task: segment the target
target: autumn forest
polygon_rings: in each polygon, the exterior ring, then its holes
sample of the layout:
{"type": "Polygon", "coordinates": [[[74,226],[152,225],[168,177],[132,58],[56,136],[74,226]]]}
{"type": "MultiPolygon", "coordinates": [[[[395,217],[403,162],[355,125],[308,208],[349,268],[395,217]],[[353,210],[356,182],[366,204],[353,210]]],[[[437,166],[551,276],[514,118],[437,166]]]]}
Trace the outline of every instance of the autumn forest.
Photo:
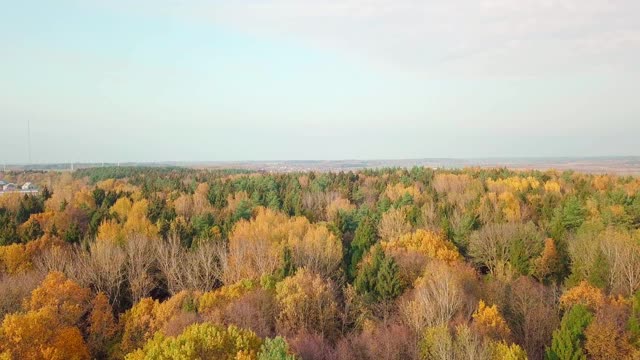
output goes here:
{"type": "Polygon", "coordinates": [[[39,192],[0,194],[0,359],[186,359],[326,360],[423,359],[640,359],[640,177],[596,175],[570,171],[515,171],[502,168],[451,170],[414,167],[344,172],[302,172],[276,173],[241,170],[206,170],[171,167],[106,167],[80,170],[5,172],[2,179],[16,183],[32,182],[39,192]]]}

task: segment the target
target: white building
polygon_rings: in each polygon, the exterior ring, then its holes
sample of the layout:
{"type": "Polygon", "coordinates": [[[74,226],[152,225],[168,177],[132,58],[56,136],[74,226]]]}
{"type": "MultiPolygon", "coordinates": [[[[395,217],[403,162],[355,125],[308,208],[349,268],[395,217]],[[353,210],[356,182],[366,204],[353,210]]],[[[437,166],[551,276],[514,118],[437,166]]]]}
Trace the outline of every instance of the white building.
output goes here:
{"type": "Polygon", "coordinates": [[[23,184],[21,188],[23,190],[34,190],[35,188],[35,187],[31,182],[27,182],[23,184]]]}
{"type": "Polygon", "coordinates": [[[3,191],[13,191],[17,190],[17,188],[16,184],[12,183],[7,183],[2,187],[3,191]]]}

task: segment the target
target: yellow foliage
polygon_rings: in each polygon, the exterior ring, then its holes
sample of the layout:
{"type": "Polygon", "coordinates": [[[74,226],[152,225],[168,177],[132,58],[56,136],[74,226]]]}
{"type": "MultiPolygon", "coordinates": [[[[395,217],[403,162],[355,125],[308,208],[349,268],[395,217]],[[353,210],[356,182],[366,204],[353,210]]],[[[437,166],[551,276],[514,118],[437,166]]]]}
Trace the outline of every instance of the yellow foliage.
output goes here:
{"type": "Polygon", "coordinates": [[[103,349],[115,334],[117,330],[112,308],[108,301],[107,296],[102,292],[97,294],[92,303],[92,309],[89,319],[88,338],[88,342],[94,354],[107,349],[103,349]]]}
{"type": "Polygon", "coordinates": [[[479,300],[478,309],[473,314],[474,324],[480,333],[495,339],[506,339],[510,334],[510,330],[505,320],[499,312],[497,307],[495,304],[491,306],[487,306],[483,300],[479,300]]]}
{"type": "Polygon", "coordinates": [[[245,191],[241,191],[234,194],[232,194],[228,195],[227,200],[227,211],[230,213],[234,213],[236,210],[239,204],[244,201],[248,201],[250,199],[248,193],[245,191]]]}
{"type": "Polygon", "coordinates": [[[25,244],[13,244],[0,247],[0,270],[7,272],[9,274],[13,274],[23,272],[31,268],[31,258],[27,252],[25,244]]]}
{"type": "Polygon", "coordinates": [[[44,211],[46,212],[36,214],[32,214],[30,217],[30,221],[37,221],[39,224],[42,230],[46,232],[50,232],[51,228],[54,223],[54,219],[56,214],[56,212],[52,211],[44,211]]]}
{"type": "Polygon", "coordinates": [[[11,358],[20,359],[89,359],[89,352],[78,326],[87,310],[90,291],[65,278],[61,273],[53,272],[48,275],[39,287],[34,290],[29,298],[23,303],[24,313],[10,314],[6,316],[0,329],[0,353],[7,353],[11,358]]]}
{"type": "Polygon", "coordinates": [[[518,222],[521,220],[521,216],[520,203],[517,197],[511,192],[503,192],[498,196],[501,206],[503,215],[507,221],[512,222],[518,222]]]}
{"type": "Polygon", "coordinates": [[[568,290],[561,296],[560,301],[561,306],[568,309],[577,304],[582,304],[594,310],[599,308],[605,304],[606,299],[601,289],[593,286],[586,281],[582,281],[576,286],[568,290]]]}
{"type": "Polygon", "coordinates": [[[407,220],[407,207],[395,208],[389,210],[383,214],[378,227],[378,231],[379,235],[382,240],[392,240],[411,231],[412,227],[410,223],[407,220]]]}
{"type": "Polygon", "coordinates": [[[292,233],[288,240],[288,245],[292,251],[293,261],[298,266],[304,266],[308,269],[324,276],[330,276],[340,265],[343,256],[342,245],[338,238],[324,226],[309,224],[307,230],[302,236],[292,233]]]}
{"type": "Polygon", "coordinates": [[[10,314],[5,317],[0,333],[0,352],[6,352],[12,359],[55,360],[78,360],[89,359],[89,352],[80,332],[77,327],[60,323],[56,309],[50,305],[35,311],[30,311],[24,314],[10,314]]]}
{"type": "Polygon", "coordinates": [[[104,220],[101,224],[98,229],[97,236],[97,241],[107,241],[120,244],[124,242],[124,234],[120,225],[114,220],[104,220]]]}
{"type": "Polygon", "coordinates": [[[13,244],[5,246],[0,246],[0,271],[4,271],[10,274],[14,274],[23,272],[32,269],[32,260],[45,249],[63,245],[63,243],[59,238],[46,234],[36,240],[31,241],[26,244],[13,244]]]}
{"type": "Polygon", "coordinates": [[[0,198],[0,208],[3,208],[15,213],[19,209],[20,203],[20,201],[22,197],[20,193],[16,192],[15,193],[11,193],[3,194],[0,198]]]}
{"type": "Polygon", "coordinates": [[[545,182],[544,186],[545,192],[556,193],[560,193],[561,189],[561,187],[559,183],[557,181],[553,180],[548,180],[550,181],[545,182]]]}
{"type": "Polygon", "coordinates": [[[121,321],[124,325],[121,347],[123,351],[129,352],[140,347],[147,341],[152,338],[155,333],[163,330],[163,327],[175,316],[181,312],[186,300],[192,300],[192,294],[183,291],[161,303],[150,298],[144,298],[130,309],[122,316],[121,321]]]}
{"type": "Polygon", "coordinates": [[[592,183],[594,188],[599,191],[603,191],[608,189],[611,185],[613,181],[613,179],[608,175],[597,175],[593,177],[592,183]]]}
{"type": "Polygon", "coordinates": [[[162,334],[158,334],[141,349],[127,355],[126,360],[138,360],[151,359],[166,360],[181,359],[185,360],[208,359],[231,360],[256,360],[262,341],[253,332],[232,326],[225,329],[208,323],[192,325],[185,329],[183,333],[175,337],[166,337],[162,334]]]}
{"type": "Polygon", "coordinates": [[[322,225],[312,224],[304,217],[290,218],[283,214],[269,209],[258,208],[254,219],[250,221],[240,220],[235,226],[229,238],[229,257],[225,276],[229,282],[233,283],[245,278],[256,279],[265,273],[269,274],[274,272],[280,265],[284,245],[291,247],[294,264],[299,267],[307,266],[328,276],[340,263],[342,255],[342,243],[322,225]]]}
{"type": "Polygon", "coordinates": [[[450,263],[458,260],[461,258],[454,244],[445,239],[443,235],[427,230],[419,229],[416,232],[404,235],[394,240],[382,242],[381,245],[385,251],[392,254],[397,251],[417,252],[429,258],[440,260],[450,263]]]}
{"type": "Polygon", "coordinates": [[[622,186],[624,190],[628,196],[633,196],[638,193],[640,192],[640,179],[636,178],[634,180],[627,183],[622,186]]]}
{"type": "Polygon", "coordinates": [[[614,321],[603,321],[603,319],[596,319],[589,324],[585,331],[585,348],[589,354],[591,359],[600,359],[604,360],[617,359],[637,359],[629,355],[633,352],[633,347],[629,342],[629,338],[614,321]]]}
{"type": "Polygon", "coordinates": [[[145,199],[134,202],[128,214],[127,220],[123,226],[123,231],[127,236],[136,235],[141,235],[150,238],[157,238],[158,232],[157,227],[150,222],[147,217],[148,201],[145,199]]]}
{"type": "Polygon", "coordinates": [[[411,196],[415,201],[420,200],[421,192],[415,185],[405,186],[401,183],[398,183],[394,185],[389,184],[385,190],[385,194],[393,203],[407,194],[411,196]]]}
{"type": "Polygon", "coordinates": [[[207,292],[198,297],[197,303],[198,313],[206,314],[219,309],[228,304],[233,300],[239,298],[256,287],[256,285],[253,281],[247,280],[243,280],[235,284],[222,287],[213,291],[207,292]]]}
{"type": "Polygon", "coordinates": [[[79,321],[82,316],[87,312],[91,293],[89,289],[82,287],[73,281],[68,279],[61,272],[51,272],[45,278],[39,287],[32,291],[30,298],[26,299],[23,305],[26,311],[36,310],[46,307],[51,307],[57,311],[62,321],[67,324],[73,324],[79,321]]]}
{"type": "Polygon", "coordinates": [[[106,179],[98,182],[96,183],[96,187],[105,191],[108,191],[113,190],[114,186],[116,180],[112,178],[108,179],[106,179]]]}
{"type": "Polygon", "coordinates": [[[194,205],[192,196],[187,194],[183,194],[174,201],[174,206],[177,215],[182,216],[186,218],[190,218],[193,214],[194,205]]]}
{"type": "Polygon", "coordinates": [[[504,179],[500,179],[494,180],[489,178],[486,183],[489,191],[499,193],[510,191],[511,192],[525,192],[531,189],[536,189],[540,187],[540,183],[537,179],[530,176],[525,178],[518,176],[515,176],[504,179]]]}
{"type": "Polygon", "coordinates": [[[491,359],[496,360],[527,360],[528,358],[526,352],[518,345],[514,343],[509,345],[504,341],[497,342],[493,341],[490,343],[491,355],[491,359]]]}
{"type": "Polygon", "coordinates": [[[73,199],[72,203],[74,206],[79,208],[84,207],[91,209],[96,207],[94,199],[92,195],[87,188],[76,191],[73,195],[73,199]]]}
{"type": "Polygon", "coordinates": [[[348,212],[354,210],[355,206],[347,199],[341,198],[336,198],[327,205],[326,212],[326,217],[328,221],[335,221],[339,212],[348,212]]]}
{"type": "Polygon", "coordinates": [[[338,314],[338,310],[332,283],[320,276],[302,268],[293,276],[284,279],[284,280],[276,285],[276,298],[280,312],[277,317],[278,328],[285,334],[294,334],[301,330],[314,331],[330,338],[334,333],[338,314]]]}
{"type": "Polygon", "coordinates": [[[471,188],[475,188],[479,185],[476,180],[467,174],[454,174],[448,173],[442,174],[440,173],[435,176],[433,180],[433,186],[435,190],[439,193],[456,194],[460,194],[471,188]]]}
{"type": "Polygon", "coordinates": [[[120,220],[123,221],[126,219],[132,207],[132,201],[125,197],[123,197],[118,199],[110,209],[110,213],[117,215],[120,220]]]}
{"type": "Polygon", "coordinates": [[[534,260],[534,276],[541,280],[545,279],[548,276],[559,270],[560,264],[560,260],[554,240],[550,238],[546,238],[543,251],[540,257],[534,260]]]}

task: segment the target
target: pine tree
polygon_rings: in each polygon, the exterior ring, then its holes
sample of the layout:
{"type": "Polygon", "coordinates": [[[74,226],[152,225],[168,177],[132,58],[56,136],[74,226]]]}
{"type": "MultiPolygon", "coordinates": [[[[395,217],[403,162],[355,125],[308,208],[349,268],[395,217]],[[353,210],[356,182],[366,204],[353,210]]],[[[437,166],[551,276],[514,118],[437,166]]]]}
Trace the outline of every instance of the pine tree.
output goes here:
{"type": "Polygon", "coordinates": [[[355,232],[354,239],[351,244],[350,253],[349,274],[353,279],[356,275],[358,265],[367,250],[375,243],[377,239],[376,226],[373,220],[370,216],[366,216],[361,219],[355,232]]]}
{"type": "Polygon", "coordinates": [[[586,359],[586,355],[583,349],[583,345],[585,338],[584,332],[586,328],[592,320],[593,316],[584,305],[574,305],[563,317],[560,328],[554,331],[551,348],[547,348],[546,359],[551,360],[579,360],[586,359]]]}
{"type": "Polygon", "coordinates": [[[586,212],[579,199],[575,197],[571,197],[566,202],[562,212],[562,224],[564,228],[570,230],[578,228],[585,221],[586,212]]]}
{"type": "Polygon", "coordinates": [[[356,291],[367,298],[368,301],[385,301],[393,299],[402,293],[403,287],[398,275],[398,267],[393,258],[385,256],[384,252],[380,246],[376,246],[372,251],[370,260],[365,263],[358,271],[354,284],[356,291]]]}
{"type": "Polygon", "coordinates": [[[587,280],[593,285],[602,289],[606,287],[608,283],[609,269],[609,264],[605,256],[602,251],[598,251],[598,253],[595,259],[591,268],[591,271],[587,280]]]}
{"type": "Polygon", "coordinates": [[[627,328],[629,331],[630,337],[632,342],[636,344],[636,346],[640,345],[640,291],[637,291],[631,299],[632,302],[631,311],[627,324],[627,328]]]}
{"type": "Polygon", "coordinates": [[[376,278],[375,290],[378,300],[390,300],[395,298],[402,293],[402,286],[400,281],[398,278],[398,267],[393,258],[387,257],[381,262],[376,278]]]}
{"type": "Polygon", "coordinates": [[[278,279],[283,279],[294,274],[296,270],[293,261],[291,249],[288,246],[284,246],[282,253],[282,267],[278,270],[277,275],[278,279]]]}
{"type": "Polygon", "coordinates": [[[363,263],[361,267],[358,270],[354,282],[354,286],[357,292],[367,297],[372,298],[376,296],[374,294],[377,280],[377,275],[380,269],[381,264],[384,259],[384,254],[382,250],[378,245],[372,251],[370,260],[363,263]]]}
{"type": "Polygon", "coordinates": [[[63,238],[65,242],[70,243],[79,243],[82,235],[78,226],[76,223],[72,223],[68,229],[64,232],[63,238]]]}

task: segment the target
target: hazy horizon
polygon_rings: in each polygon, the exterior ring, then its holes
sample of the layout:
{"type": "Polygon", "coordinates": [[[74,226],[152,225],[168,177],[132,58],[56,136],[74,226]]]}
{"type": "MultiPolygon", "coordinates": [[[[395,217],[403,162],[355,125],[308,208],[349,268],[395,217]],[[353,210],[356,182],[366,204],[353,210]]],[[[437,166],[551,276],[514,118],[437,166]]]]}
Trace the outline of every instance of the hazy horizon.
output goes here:
{"type": "Polygon", "coordinates": [[[628,0],[549,1],[529,0],[520,2],[456,0],[443,2],[363,0],[336,1],[283,0],[193,1],[182,5],[174,1],[30,0],[4,3],[0,15],[0,146],[0,163],[28,164],[27,121],[31,128],[31,163],[108,162],[331,160],[360,159],[603,157],[640,155],[637,138],[640,128],[640,2],[628,0]]]}

